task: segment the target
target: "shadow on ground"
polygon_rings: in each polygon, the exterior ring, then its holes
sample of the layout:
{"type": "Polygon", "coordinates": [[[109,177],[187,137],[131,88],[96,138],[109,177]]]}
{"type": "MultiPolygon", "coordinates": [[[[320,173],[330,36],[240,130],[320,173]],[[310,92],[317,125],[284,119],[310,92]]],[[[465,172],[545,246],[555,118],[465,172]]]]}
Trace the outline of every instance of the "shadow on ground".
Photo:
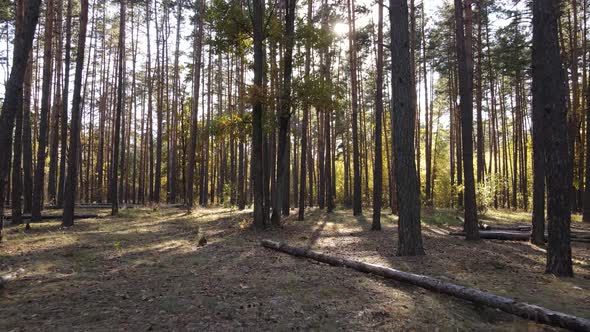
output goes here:
{"type": "Polygon", "coordinates": [[[490,241],[473,244],[444,234],[447,229],[437,224],[423,224],[424,244],[428,256],[404,258],[396,256],[396,225],[394,217],[383,215],[383,232],[370,232],[370,220],[364,217],[355,217],[348,211],[339,211],[329,214],[313,209],[309,211],[304,222],[296,221],[294,216],[287,218],[282,228],[258,232],[251,229],[251,213],[221,208],[199,209],[190,214],[178,209],[151,210],[147,209],[124,210],[119,216],[79,221],[72,229],[63,230],[57,222],[36,224],[32,232],[25,233],[21,226],[7,229],[7,242],[0,244],[0,272],[23,268],[27,272],[0,292],[0,330],[236,330],[338,329],[355,330],[552,330],[503,313],[414,287],[344,268],[332,267],[265,249],[258,245],[261,238],[270,238],[328,253],[433,276],[585,317],[590,316],[588,246],[575,245],[574,255],[577,259],[576,278],[559,280],[543,274],[545,251],[525,243],[490,241]],[[207,245],[198,247],[198,240],[207,237],[207,245]]]}

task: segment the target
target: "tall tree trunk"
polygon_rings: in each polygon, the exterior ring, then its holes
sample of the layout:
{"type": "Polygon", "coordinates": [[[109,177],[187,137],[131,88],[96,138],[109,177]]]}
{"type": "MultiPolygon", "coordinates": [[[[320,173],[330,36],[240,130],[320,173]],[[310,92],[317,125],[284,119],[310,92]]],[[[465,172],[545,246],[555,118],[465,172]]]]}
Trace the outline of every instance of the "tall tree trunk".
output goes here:
{"type": "Polygon", "coordinates": [[[567,118],[565,82],[565,73],[561,63],[557,28],[560,12],[560,0],[539,0],[533,2],[533,46],[532,59],[534,108],[543,110],[542,125],[546,181],[547,185],[547,196],[548,240],[546,272],[561,276],[573,276],[570,240],[570,225],[571,219],[570,204],[570,191],[572,172],[571,158],[569,158],[568,145],[567,118]]]}
{"type": "MultiPolygon", "coordinates": [[[[307,171],[308,138],[309,114],[310,105],[306,98],[303,102],[303,114],[301,134],[301,152],[299,188],[298,209],[298,220],[304,220],[306,188],[307,171]]],[[[309,41],[306,41],[305,46],[304,81],[309,82],[310,69],[311,65],[311,46],[309,41]]],[[[313,13],[312,2],[309,0],[307,10],[307,27],[312,27],[312,17],[313,13]]]]}
{"type": "Polygon", "coordinates": [[[356,36],[355,25],[355,11],[354,0],[348,0],[347,10],[348,8],[349,50],[349,54],[351,82],[352,117],[353,165],[353,214],[356,216],[362,215],[362,198],[361,185],[360,162],[359,142],[358,133],[358,116],[357,67],[357,63],[356,44],[355,40],[356,36]]]}
{"type": "Polygon", "coordinates": [[[50,114],[49,147],[49,170],[47,178],[48,182],[48,201],[55,205],[62,206],[57,200],[57,188],[59,140],[60,115],[62,106],[62,102],[61,93],[62,93],[61,84],[63,78],[62,73],[62,56],[63,40],[62,36],[63,4],[63,0],[57,0],[56,4],[55,13],[54,31],[52,32],[55,36],[54,48],[53,52],[55,67],[54,73],[53,104],[50,114]]]}
{"type": "MultiPolygon", "coordinates": [[[[32,47],[34,35],[38,20],[41,2],[40,0],[28,0],[26,4],[22,26],[14,41],[15,45],[13,49],[13,64],[11,68],[10,75],[6,84],[4,99],[0,115],[0,145],[5,147],[10,146],[14,123],[15,118],[18,111],[18,99],[21,98],[23,91],[23,83],[28,66],[28,62],[32,47]]],[[[0,149],[0,243],[2,239],[2,233],[4,213],[4,206],[5,188],[9,173],[10,165],[10,157],[11,149],[0,149]]]]}
{"type": "MultiPolygon", "coordinates": [[[[80,28],[78,38],[76,65],[72,106],[72,110],[69,153],[64,206],[62,226],[68,227],[74,225],[74,206],[76,195],[76,181],[78,169],[80,162],[78,152],[80,139],[81,115],[81,104],[82,100],[81,96],[82,74],[84,63],[86,34],[88,18],[88,0],[81,0],[80,18],[80,28]]],[[[124,6],[123,0],[121,6],[124,6]]]]}
{"type": "Polygon", "coordinates": [[[198,109],[198,101],[201,70],[201,62],[203,27],[203,19],[204,1],[200,0],[198,3],[195,34],[194,45],[195,51],[194,56],[193,79],[193,103],[191,109],[190,134],[188,163],[187,167],[186,204],[189,209],[193,208],[194,202],[193,194],[194,182],[195,158],[196,153],[197,135],[198,109]]]}
{"type": "Polygon", "coordinates": [[[254,87],[252,119],[252,153],[251,162],[253,186],[254,204],[254,226],[258,228],[264,228],[266,224],[264,188],[263,153],[263,134],[262,121],[264,90],[263,82],[264,70],[264,31],[263,26],[265,7],[264,0],[253,0],[251,9],[252,13],[252,17],[254,46],[254,87]]]}
{"type": "Polygon", "coordinates": [[[482,81],[482,54],[483,50],[482,39],[482,1],[477,1],[477,58],[476,83],[476,142],[477,148],[476,163],[477,183],[483,183],[485,174],[485,160],[483,124],[482,111],[483,92],[482,81]]]}
{"type": "Polygon", "coordinates": [[[391,28],[392,90],[392,108],[391,113],[393,153],[395,161],[395,178],[397,183],[399,211],[398,232],[399,239],[398,246],[398,256],[424,255],[422,243],[420,216],[419,185],[416,172],[414,141],[414,123],[416,110],[412,101],[412,92],[411,63],[409,45],[408,14],[407,0],[390,0],[389,11],[391,28]]]}
{"type": "MultiPolygon", "coordinates": [[[[12,191],[11,195],[12,219],[13,224],[22,224],[22,206],[21,202],[22,190],[22,165],[23,117],[24,108],[23,101],[23,90],[21,89],[17,101],[17,106],[15,130],[14,137],[12,175],[12,191]]],[[[15,35],[18,37],[23,28],[22,26],[24,17],[24,0],[16,0],[15,35]]],[[[0,215],[0,223],[2,219],[0,215]]]]}
{"type": "Polygon", "coordinates": [[[23,88],[23,128],[22,137],[23,157],[22,161],[23,165],[23,213],[31,214],[33,184],[32,169],[33,161],[32,157],[33,153],[32,146],[31,119],[31,108],[32,74],[32,58],[31,53],[29,50],[28,61],[26,65],[23,88]]]}
{"type": "MultiPolygon", "coordinates": [[[[121,140],[121,120],[124,107],[124,100],[125,82],[124,83],[125,64],[125,0],[120,0],[120,11],[119,40],[118,51],[119,55],[118,68],[117,101],[114,129],[114,136],[112,162],[111,166],[112,170],[111,179],[111,193],[112,215],[118,214],[119,200],[118,194],[119,172],[119,147],[121,140]]],[[[121,153],[124,154],[124,148],[121,153]]]]}
{"type": "Polygon", "coordinates": [[[296,14],[296,0],[285,0],[286,4],[285,13],[285,30],[284,34],[286,43],[285,50],[283,72],[283,85],[280,102],[278,118],[279,124],[279,131],[277,157],[277,188],[273,202],[274,203],[271,220],[273,225],[278,226],[280,222],[281,211],[284,203],[285,195],[285,191],[289,192],[288,181],[289,174],[287,171],[289,164],[288,160],[289,154],[288,148],[290,119],[291,117],[291,83],[293,56],[294,34],[294,22],[296,14]]]}
{"type": "Polygon", "coordinates": [[[383,102],[383,0],[378,0],[378,22],[377,45],[376,72],[375,110],[375,143],[374,147],[375,157],[373,179],[373,207],[372,230],[381,230],[381,225],[380,218],[381,214],[382,194],[382,134],[383,102]]]}
{"type": "Polygon", "coordinates": [[[65,188],[66,166],[66,157],[68,153],[67,148],[67,130],[68,108],[69,81],[71,54],[71,39],[72,31],[71,33],[72,17],[72,0],[67,0],[66,11],[66,36],[64,70],[64,83],[62,95],[62,112],[60,120],[61,120],[61,147],[60,166],[58,186],[58,194],[57,205],[60,206],[63,204],[65,197],[64,192],[65,188]]]}
{"type": "Polygon", "coordinates": [[[475,183],[473,171],[473,128],[472,124],[473,116],[473,86],[472,35],[471,12],[471,0],[465,0],[464,5],[462,0],[455,0],[456,37],[459,71],[459,85],[461,105],[461,128],[463,153],[464,187],[464,201],[465,217],[464,230],[466,234],[466,239],[471,240],[477,240],[479,237],[477,218],[477,211],[475,193],[475,183]]]}
{"type": "Polygon", "coordinates": [[[44,36],[43,75],[41,105],[41,111],[39,123],[39,131],[37,153],[37,160],[35,174],[32,208],[32,222],[37,222],[41,221],[41,212],[43,205],[44,184],[48,134],[48,119],[50,111],[51,84],[52,78],[52,55],[54,8],[53,0],[47,0],[46,20],[44,36]]]}

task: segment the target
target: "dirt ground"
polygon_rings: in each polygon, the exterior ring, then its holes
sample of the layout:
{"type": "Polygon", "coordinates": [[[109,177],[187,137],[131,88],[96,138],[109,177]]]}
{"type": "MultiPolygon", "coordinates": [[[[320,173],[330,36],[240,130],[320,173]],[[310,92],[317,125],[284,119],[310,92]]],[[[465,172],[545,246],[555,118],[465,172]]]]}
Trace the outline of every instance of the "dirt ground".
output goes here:
{"type": "MultiPolygon", "coordinates": [[[[77,221],[75,226],[67,230],[61,229],[58,222],[34,224],[32,231],[26,232],[22,226],[8,227],[6,241],[0,245],[0,275],[22,268],[26,271],[0,291],[0,331],[206,330],[305,330],[524,331],[553,331],[558,329],[540,325],[491,309],[411,286],[340,267],[333,267],[261,248],[259,240],[265,238],[278,240],[332,254],[385,265],[398,269],[428,275],[590,319],[590,243],[573,243],[575,278],[560,279],[544,274],[545,250],[523,242],[489,241],[470,243],[460,238],[446,235],[449,230],[458,229],[454,211],[440,210],[423,212],[423,231],[426,256],[406,258],[396,256],[397,237],[395,217],[383,214],[384,231],[370,232],[370,211],[365,211],[365,217],[353,217],[351,211],[339,210],[329,215],[319,210],[310,210],[303,223],[290,216],[282,228],[258,232],[250,229],[251,212],[217,208],[195,210],[191,215],[180,209],[162,209],[138,208],[123,210],[118,217],[107,216],[108,210],[98,210],[104,217],[77,221]],[[206,246],[197,245],[203,236],[208,240],[206,246]]],[[[495,223],[527,223],[528,214],[494,210],[487,215],[487,221],[495,223]]],[[[590,229],[587,225],[575,221],[574,227],[590,229]]]]}

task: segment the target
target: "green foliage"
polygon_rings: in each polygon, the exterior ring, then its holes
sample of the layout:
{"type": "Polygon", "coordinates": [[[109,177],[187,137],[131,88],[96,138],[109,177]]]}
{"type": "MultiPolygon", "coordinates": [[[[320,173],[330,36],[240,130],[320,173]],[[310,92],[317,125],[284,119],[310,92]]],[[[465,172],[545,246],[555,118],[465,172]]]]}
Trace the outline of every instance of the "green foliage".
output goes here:
{"type": "Polygon", "coordinates": [[[477,183],[476,190],[476,198],[478,213],[480,215],[485,215],[489,209],[493,207],[494,198],[494,194],[498,188],[496,179],[493,175],[488,175],[483,183],[477,183]]]}
{"type": "Polygon", "coordinates": [[[461,226],[462,222],[457,218],[457,211],[450,209],[423,209],[422,218],[421,217],[422,222],[430,225],[441,226],[461,226]]]}
{"type": "Polygon", "coordinates": [[[493,52],[493,56],[497,62],[498,69],[506,74],[510,76],[515,76],[526,70],[530,67],[530,42],[529,37],[521,25],[522,24],[520,14],[516,13],[510,23],[506,26],[499,29],[496,33],[497,42],[493,52]]]}
{"type": "Polygon", "coordinates": [[[206,10],[204,19],[207,24],[216,32],[214,37],[207,37],[206,42],[210,45],[218,52],[226,53],[231,52],[240,55],[246,54],[252,48],[252,28],[251,21],[244,7],[237,1],[213,0],[208,6],[206,10]]]}
{"type": "Polygon", "coordinates": [[[245,113],[242,115],[233,113],[235,114],[224,114],[214,118],[206,134],[208,135],[212,135],[217,138],[227,137],[231,137],[235,138],[239,137],[243,138],[248,137],[251,131],[251,113],[245,113]]]}
{"type": "Polygon", "coordinates": [[[319,73],[310,74],[310,75],[307,79],[303,78],[295,78],[293,82],[293,91],[295,98],[294,102],[297,107],[305,103],[313,106],[317,109],[338,109],[343,106],[345,91],[344,86],[340,83],[334,82],[331,80],[324,80],[319,73]]]}
{"type": "Polygon", "coordinates": [[[9,0],[0,0],[0,23],[3,23],[10,22],[14,20],[14,8],[13,3],[9,0]]]}
{"type": "Polygon", "coordinates": [[[223,202],[223,206],[226,207],[231,207],[231,198],[232,194],[234,194],[236,190],[235,189],[231,184],[232,183],[225,183],[223,188],[223,192],[222,194],[224,199],[223,202]]]}

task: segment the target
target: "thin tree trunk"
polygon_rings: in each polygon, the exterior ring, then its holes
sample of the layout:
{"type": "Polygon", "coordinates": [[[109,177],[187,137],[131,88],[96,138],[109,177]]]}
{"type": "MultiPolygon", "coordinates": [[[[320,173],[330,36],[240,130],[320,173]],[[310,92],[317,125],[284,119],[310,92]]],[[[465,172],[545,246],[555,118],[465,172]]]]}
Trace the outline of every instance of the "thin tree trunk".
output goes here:
{"type": "Polygon", "coordinates": [[[76,195],[76,178],[78,170],[78,166],[80,162],[78,152],[80,138],[81,114],[81,96],[82,74],[84,63],[86,34],[88,18],[88,0],[81,0],[80,19],[80,28],[78,38],[76,66],[72,106],[71,128],[70,139],[70,146],[68,160],[68,166],[66,184],[64,208],[62,225],[68,227],[74,225],[74,206],[76,195]]]}
{"type": "Polygon", "coordinates": [[[357,66],[357,59],[355,37],[356,39],[355,22],[355,11],[354,0],[348,0],[347,10],[348,8],[349,36],[349,53],[351,84],[352,114],[352,126],[353,162],[353,214],[356,216],[362,215],[362,208],[360,162],[359,142],[358,133],[358,117],[357,66]]]}
{"type": "Polygon", "coordinates": [[[375,157],[373,179],[373,207],[372,230],[381,230],[381,225],[380,218],[381,214],[382,194],[382,129],[383,107],[383,0],[378,0],[378,22],[377,45],[376,74],[375,109],[375,143],[374,147],[375,157]]]}
{"type": "Polygon", "coordinates": [[[264,48],[263,44],[264,34],[263,23],[265,8],[264,0],[253,0],[251,9],[252,13],[252,17],[254,46],[254,87],[252,119],[252,154],[251,161],[253,186],[254,200],[254,226],[258,228],[265,228],[266,222],[264,188],[263,151],[263,134],[262,121],[264,89],[263,83],[264,69],[264,48]]]}
{"type": "Polygon", "coordinates": [[[284,34],[286,43],[285,50],[283,71],[283,87],[281,93],[280,105],[278,118],[279,122],[279,131],[277,157],[277,189],[274,195],[272,214],[271,220],[273,225],[278,226],[280,222],[281,211],[284,203],[285,195],[285,191],[289,192],[288,181],[289,174],[287,170],[289,166],[288,158],[289,154],[288,148],[290,119],[291,117],[291,82],[292,72],[294,36],[294,22],[296,14],[296,0],[286,0],[285,17],[285,30],[284,34]]]}
{"type": "Polygon", "coordinates": [[[456,38],[459,69],[459,85],[461,101],[461,127],[463,154],[463,165],[465,185],[464,186],[464,199],[465,219],[464,228],[467,240],[477,240],[479,237],[477,219],[477,213],[475,193],[475,184],[473,170],[473,144],[472,135],[473,129],[472,125],[473,113],[473,100],[472,96],[473,92],[472,81],[473,74],[472,51],[471,1],[472,0],[465,0],[464,9],[462,0],[455,0],[456,38]]]}
{"type": "Polygon", "coordinates": [[[48,131],[48,124],[50,109],[51,86],[52,72],[52,61],[53,25],[54,9],[53,0],[47,0],[46,20],[44,36],[43,75],[41,105],[41,111],[39,125],[39,132],[37,152],[37,160],[35,174],[32,208],[32,221],[36,222],[41,220],[41,213],[43,202],[45,171],[45,166],[47,149],[48,131]]]}
{"type": "MultiPolygon", "coordinates": [[[[113,151],[111,167],[112,168],[111,181],[111,193],[112,215],[118,214],[119,200],[118,194],[119,172],[119,145],[122,140],[120,136],[121,130],[122,115],[124,108],[124,92],[125,84],[124,80],[125,64],[125,0],[120,0],[120,7],[119,48],[118,76],[117,97],[117,104],[115,117],[113,151]]],[[[124,147],[123,149],[121,154],[124,154],[124,147]]]]}

